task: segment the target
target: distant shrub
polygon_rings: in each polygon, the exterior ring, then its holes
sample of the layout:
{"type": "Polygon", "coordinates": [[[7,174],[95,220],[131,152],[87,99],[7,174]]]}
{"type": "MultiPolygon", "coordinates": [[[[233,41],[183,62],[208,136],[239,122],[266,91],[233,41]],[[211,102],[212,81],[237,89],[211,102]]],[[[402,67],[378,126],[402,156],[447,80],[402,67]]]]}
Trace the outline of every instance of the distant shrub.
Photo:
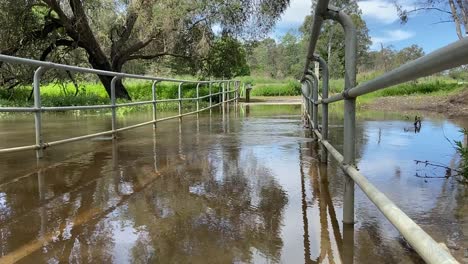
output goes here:
{"type": "Polygon", "coordinates": [[[301,95],[301,87],[300,83],[296,81],[291,80],[284,83],[276,83],[262,84],[258,84],[254,86],[252,92],[252,96],[294,96],[301,95]]]}

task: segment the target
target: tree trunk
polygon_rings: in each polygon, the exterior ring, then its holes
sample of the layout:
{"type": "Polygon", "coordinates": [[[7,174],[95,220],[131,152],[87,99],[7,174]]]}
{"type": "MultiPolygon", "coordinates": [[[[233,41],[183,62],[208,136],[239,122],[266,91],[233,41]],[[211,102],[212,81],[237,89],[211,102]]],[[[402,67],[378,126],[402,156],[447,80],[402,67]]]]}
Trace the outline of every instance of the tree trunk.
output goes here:
{"type": "Polygon", "coordinates": [[[454,0],[449,0],[449,4],[451,9],[452,15],[453,18],[455,23],[457,35],[460,40],[463,39],[463,34],[461,28],[461,23],[459,18],[458,15],[456,7],[453,1],[454,0]]]}
{"type": "MultiPolygon", "coordinates": [[[[92,59],[95,57],[90,56],[89,58],[89,62],[94,69],[100,70],[111,71],[115,71],[119,72],[121,68],[121,66],[117,69],[112,69],[111,65],[110,64],[107,60],[100,62],[96,61],[98,60],[92,59]]],[[[116,83],[115,90],[116,98],[120,99],[124,99],[131,100],[131,98],[122,82],[122,80],[118,80],[116,83]]],[[[111,82],[114,76],[110,76],[100,75],[98,76],[104,87],[110,99],[111,95],[111,82]]]]}

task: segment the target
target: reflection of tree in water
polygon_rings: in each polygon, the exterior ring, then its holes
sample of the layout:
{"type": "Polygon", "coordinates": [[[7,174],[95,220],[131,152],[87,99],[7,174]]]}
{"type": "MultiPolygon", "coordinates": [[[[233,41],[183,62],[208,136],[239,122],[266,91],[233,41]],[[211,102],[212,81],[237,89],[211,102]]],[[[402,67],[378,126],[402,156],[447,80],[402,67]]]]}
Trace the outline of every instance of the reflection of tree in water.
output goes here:
{"type": "MultiPolygon", "coordinates": [[[[220,152],[213,158],[209,153],[189,152],[185,157],[185,161],[177,160],[170,161],[172,168],[183,162],[184,170],[172,170],[162,173],[151,189],[152,195],[146,195],[136,203],[129,204],[129,217],[139,216],[134,220],[136,228],[146,227],[147,235],[139,237],[132,251],[132,258],[147,262],[175,263],[204,262],[228,263],[238,261],[248,262],[252,260],[252,248],[256,248],[259,252],[275,261],[279,259],[282,246],[280,235],[281,220],[284,207],[287,202],[286,194],[275,181],[270,172],[257,163],[253,155],[247,156],[248,168],[240,157],[238,147],[220,144],[220,152]],[[149,243],[152,248],[140,246],[149,243]],[[141,214],[142,209],[151,213],[141,214]]],[[[166,152],[165,156],[177,157],[166,152]]],[[[161,147],[168,152],[171,149],[161,147]]],[[[139,175],[132,171],[131,175],[139,175]]],[[[193,149],[194,145],[187,148],[193,149]]]]}
{"type": "MultiPolygon", "coordinates": [[[[7,253],[19,248],[31,242],[37,235],[41,238],[47,236],[49,241],[53,235],[57,241],[64,239],[65,232],[56,232],[66,228],[72,218],[89,209],[93,201],[96,185],[95,169],[104,167],[107,162],[106,158],[107,154],[102,152],[97,152],[90,156],[86,155],[78,161],[73,160],[62,166],[52,167],[46,170],[41,169],[38,173],[27,175],[16,181],[1,186],[6,195],[6,202],[9,206],[9,215],[1,223],[0,229],[2,234],[1,252],[7,253]],[[38,190],[38,179],[41,175],[50,183],[45,186],[43,190],[38,190]],[[77,203],[70,206],[61,206],[69,201],[76,201],[77,203]],[[72,171],[80,168],[80,173],[67,173],[67,170],[72,171]],[[39,191],[43,193],[38,195],[39,191]]],[[[33,260],[42,254],[52,256],[49,248],[46,253],[38,251],[32,253],[27,259],[33,260]]],[[[75,228],[65,235],[75,238],[75,228]]],[[[36,243],[34,249],[39,249],[42,244],[46,245],[47,241],[43,243],[36,243]]],[[[72,251],[65,247],[61,250],[72,251]]],[[[83,244],[82,249],[87,245],[83,244]]],[[[56,246],[61,247],[60,243],[56,246]]]]}

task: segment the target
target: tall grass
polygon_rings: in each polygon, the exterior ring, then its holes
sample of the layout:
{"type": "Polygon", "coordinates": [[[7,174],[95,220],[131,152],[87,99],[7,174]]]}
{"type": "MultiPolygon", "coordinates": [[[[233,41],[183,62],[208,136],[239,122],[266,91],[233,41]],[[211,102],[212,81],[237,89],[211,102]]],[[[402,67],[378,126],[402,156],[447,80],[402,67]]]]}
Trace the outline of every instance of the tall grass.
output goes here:
{"type": "Polygon", "coordinates": [[[239,77],[238,79],[247,85],[251,85],[253,89],[251,93],[252,96],[294,96],[301,95],[301,86],[298,81],[291,78],[283,79],[274,79],[265,77],[251,76],[239,77]]]}
{"type": "MultiPolygon", "coordinates": [[[[84,83],[80,84],[77,94],[75,95],[76,91],[75,86],[71,83],[65,83],[63,84],[49,84],[41,86],[41,99],[43,106],[64,106],[87,105],[98,105],[109,104],[110,100],[102,84],[98,83],[84,83]]],[[[31,87],[22,86],[9,91],[0,88],[0,106],[32,106],[33,102],[29,99],[31,91],[31,87]]],[[[152,100],[152,83],[141,81],[131,81],[124,83],[133,101],[152,100]]],[[[158,99],[171,99],[178,98],[178,83],[157,83],[156,94],[158,99]]],[[[182,87],[182,98],[192,98],[196,97],[196,84],[184,84],[182,87]]],[[[199,89],[199,96],[209,95],[209,89],[207,85],[201,85],[199,89]]],[[[213,94],[221,89],[216,85],[212,85],[213,94]]],[[[164,103],[161,106],[165,105],[174,108],[178,106],[175,104],[164,103]]],[[[119,102],[125,102],[125,100],[119,100],[119,102]]],[[[210,99],[206,98],[203,100],[207,101],[210,99]]],[[[186,105],[188,102],[184,102],[186,105]]]]}

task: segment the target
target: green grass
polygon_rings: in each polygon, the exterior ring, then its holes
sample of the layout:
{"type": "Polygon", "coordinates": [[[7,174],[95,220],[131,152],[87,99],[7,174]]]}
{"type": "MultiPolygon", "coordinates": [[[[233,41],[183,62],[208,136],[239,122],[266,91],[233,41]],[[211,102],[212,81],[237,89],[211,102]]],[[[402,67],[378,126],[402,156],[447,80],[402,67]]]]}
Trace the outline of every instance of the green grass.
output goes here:
{"type": "MultiPolygon", "coordinates": [[[[75,88],[72,83],[56,84],[41,85],[41,94],[43,106],[99,105],[111,103],[102,84],[98,83],[86,82],[88,83],[80,83],[78,94],[75,97],[75,88]]],[[[431,76],[433,77],[422,78],[415,82],[411,82],[395,86],[359,97],[358,104],[362,104],[367,103],[379,97],[390,96],[404,96],[417,94],[444,95],[462,89],[463,85],[447,76],[431,76]]],[[[296,96],[301,95],[300,85],[298,81],[293,79],[285,79],[281,80],[261,77],[248,77],[239,77],[238,80],[253,85],[252,96],[296,96]]],[[[31,91],[31,87],[16,87],[10,91],[4,89],[0,89],[0,106],[33,106],[32,100],[28,100],[31,91]]],[[[151,82],[147,81],[127,81],[125,85],[133,101],[152,100],[151,86],[151,82]]],[[[158,99],[167,99],[178,98],[178,83],[161,83],[157,85],[157,95],[158,99]]],[[[330,94],[339,93],[344,89],[344,79],[332,79],[330,82],[330,94]]],[[[196,97],[196,84],[183,84],[182,94],[184,98],[191,98],[196,97]]],[[[372,72],[370,73],[363,73],[358,76],[358,82],[361,83],[374,78],[381,73],[372,72]]],[[[177,108],[177,104],[173,103],[159,104],[158,108],[173,109],[177,108]]],[[[208,88],[205,84],[200,87],[200,96],[208,95],[208,88]]],[[[213,86],[213,92],[219,91],[219,86],[213,86]]],[[[190,105],[190,102],[184,102],[184,105],[190,105]]],[[[209,99],[205,97],[204,101],[207,102],[209,99]]]]}
{"type": "Polygon", "coordinates": [[[263,77],[246,76],[238,78],[238,79],[247,85],[251,85],[253,89],[251,93],[252,96],[294,96],[301,95],[301,86],[299,82],[291,78],[285,79],[275,79],[263,77]]]}
{"type": "MultiPolygon", "coordinates": [[[[430,76],[432,77],[421,78],[416,81],[405,83],[381,90],[365,96],[366,97],[363,101],[385,96],[404,96],[418,94],[422,94],[441,95],[446,94],[462,87],[463,85],[452,79],[448,76],[430,76]]],[[[281,80],[258,77],[243,77],[239,79],[246,83],[250,83],[253,87],[252,96],[293,96],[301,94],[299,81],[292,79],[285,79],[281,80]]],[[[344,79],[331,79],[329,82],[329,90],[330,94],[339,93],[343,91],[344,87],[344,79]]],[[[379,72],[371,72],[358,75],[358,83],[363,83],[381,75],[379,72]]]]}
{"type": "MultiPolygon", "coordinates": [[[[69,82],[62,85],[56,84],[41,85],[41,99],[43,106],[64,106],[87,105],[98,105],[109,104],[110,100],[102,84],[98,83],[84,83],[80,84],[78,93],[75,97],[75,86],[69,82]]],[[[34,105],[32,101],[28,99],[31,92],[31,87],[18,87],[13,90],[9,91],[0,88],[0,106],[8,106],[25,107],[34,105]]],[[[133,101],[152,100],[152,82],[133,81],[124,83],[133,101]]],[[[174,83],[161,83],[157,85],[156,93],[158,99],[171,99],[178,98],[178,84],[174,83]]],[[[182,87],[182,98],[192,98],[196,97],[196,84],[184,84],[182,87]]],[[[159,103],[158,107],[164,109],[173,109],[177,108],[177,103],[159,103]]],[[[199,89],[199,96],[209,95],[209,88],[205,85],[201,85],[199,89]]],[[[211,90],[216,93],[220,88],[214,85],[211,90]]],[[[184,105],[188,106],[194,104],[184,100],[184,105]]],[[[208,97],[203,100],[208,103],[208,97]]],[[[128,107],[130,110],[138,107],[128,107]]],[[[118,102],[125,102],[125,100],[118,100],[118,102]]]]}

